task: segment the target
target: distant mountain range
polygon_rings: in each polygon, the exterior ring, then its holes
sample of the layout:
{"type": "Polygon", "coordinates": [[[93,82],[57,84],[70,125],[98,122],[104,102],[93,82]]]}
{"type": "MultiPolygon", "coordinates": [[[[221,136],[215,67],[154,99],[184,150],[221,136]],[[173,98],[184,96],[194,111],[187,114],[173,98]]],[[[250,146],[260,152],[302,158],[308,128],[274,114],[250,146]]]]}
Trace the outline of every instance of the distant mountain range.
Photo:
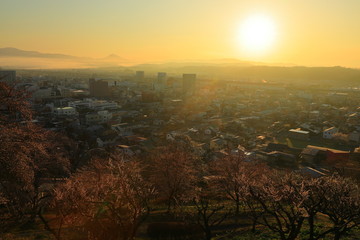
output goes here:
{"type": "Polygon", "coordinates": [[[166,69],[175,69],[191,67],[204,67],[217,66],[228,67],[230,66],[243,67],[255,65],[270,65],[264,63],[244,61],[229,58],[208,60],[189,60],[160,63],[152,63],[135,65],[136,63],[115,54],[111,54],[102,58],[97,58],[81,57],[69,55],[53,53],[44,53],[36,51],[28,51],[10,47],[0,48],[0,67],[27,68],[82,68],[87,67],[91,68],[102,67],[131,66],[146,70],[151,70],[159,68],[166,69]]]}
{"type": "Polygon", "coordinates": [[[105,57],[101,58],[80,57],[76,56],[54,53],[44,53],[36,51],[28,51],[6,46],[5,48],[0,48],[0,67],[11,68],[43,68],[47,69],[52,68],[95,68],[125,66],[132,66],[133,68],[154,71],[157,69],[169,70],[169,71],[175,69],[180,70],[185,68],[191,70],[194,68],[221,67],[245,67],[263,65],[280,65],[284,66],[284,64],[270,64],[257,62],[243,61],[231,58],[200,60],[188,60],[158,63],[137,64],[136,62],[123,58],[115,54],[111,54],[105,57]]]}
{"type": "Polygon", "coordinates": [[[291,82],[292,81],[306,82],[308,83],[312,81],[327,83],[332,81],[345,83],[345,82],[358,84],[360,81],[360,69],[355,69],[340,67],[309,67],[297,66],[286,64],[271,64],[255,62],[243,61],[236,59],[193,60],[142,64],[136,65],[136,62],[132,62],[117,55],[111,54],[102,58],[96,58],[78,57],[69,55],[48,53],[44,53],[33,51],[26,51],[15,48],[0,48],[0,67],[11,69],[69,69],[92,68],[107,71],[125,71],[132,72],[138,70],[143,70],[147,76],[157,74],[157,72],[166,72],[172,75],[180,75],[184,73],[195,73],[199,76],[211,79],[244,79],[260,79],[291,82]]]}
{"type": "Polygon", "coordinates": [[[131,62],[115,54],[111,54],[103,58],[98,58],[80,57],[69,55],[53,53],[43,53],[35,51],[28,51],[10,47],[0,48],[0,66],[4,67],[19,68],[68,68],[101,67],[105,67],[118,66],[121,64],[126,65],[131,64],[131,62]]]}
{"type": "Polygon", "coordinates": [[[52,58],[71,59],[77,59],[80,57],[70,56],[72,55],[56,54],[42,53],[35,51],[27,51],[15,48],[8,47],[6,48],[0,48],[0,57],[21,57],[40,58],[52,58]]]}

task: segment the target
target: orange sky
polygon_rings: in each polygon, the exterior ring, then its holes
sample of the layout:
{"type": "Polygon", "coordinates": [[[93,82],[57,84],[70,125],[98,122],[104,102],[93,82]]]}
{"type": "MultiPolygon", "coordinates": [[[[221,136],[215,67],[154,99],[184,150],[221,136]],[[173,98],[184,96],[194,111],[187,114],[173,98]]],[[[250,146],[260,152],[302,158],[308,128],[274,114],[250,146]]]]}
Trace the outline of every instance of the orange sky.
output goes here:
{"type": "Polygon", "coordinates": [[[103,57],[110,54],[115,54],[134,61],[144,62],[201,59],[238,58],[236,59],[275,63],[284,63],[314,66],[331,66],[338,65],[352,67],[360,67],[360,0],[311,0],[275,0],[271,1],[259,0],[248,1],[236,0],[93,0],[63,0],[59,1],[39,0],[1,0],[0,25],[1,32],[0,47],[12,47],[49,53],[60,53],[79,56],[94,57],[103,57]],[[241,24],[249,17],[258,14],[266,16],[275,23],[277,35],[274,43],[265,51],[255,54],[244,50],[238,37],[241,24]]]}

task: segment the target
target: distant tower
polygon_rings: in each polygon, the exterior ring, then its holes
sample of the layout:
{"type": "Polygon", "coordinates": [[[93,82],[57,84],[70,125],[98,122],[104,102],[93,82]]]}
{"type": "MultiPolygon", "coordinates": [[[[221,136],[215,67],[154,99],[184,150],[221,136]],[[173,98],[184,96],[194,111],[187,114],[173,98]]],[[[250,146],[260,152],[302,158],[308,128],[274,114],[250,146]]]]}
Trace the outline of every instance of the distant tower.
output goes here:
{"type": "Polygon", "coordinates": [[[167,75],[165,72],[159,72],[157,76],[157,78],[154,83],[154,90],[158,92],[162,92],[165,88],[166,87],[167,75]]]}
{"type": "Polygon", "coordinates": [[[196,74],[183,74],[183,94],[186,95],[193,95],[195,91],[196,79],[196,74]]]}
{"type": "Polygon", "coordinates": [[[108,97],[110,96],[110,92],[107,81],[100,80],[96,80],[92,78],[93,79],[89,79],[89,87],[90,95],[94,97],[100,97],[98,98],[104,97],[108,97]]]}
{"type": "Polygon", "coordinates": [[[166,79],[167,75],[166,72],[158,72],[158,77],[157,78],[158,82],[166,83],[166,79]]]}
{"type": "Polygon", "coordinates": [[[136,71],[135,76],[135,80],[139,82],[142,82],[144,79],[144,75],[145,77],[144,71],[136,71]]]}

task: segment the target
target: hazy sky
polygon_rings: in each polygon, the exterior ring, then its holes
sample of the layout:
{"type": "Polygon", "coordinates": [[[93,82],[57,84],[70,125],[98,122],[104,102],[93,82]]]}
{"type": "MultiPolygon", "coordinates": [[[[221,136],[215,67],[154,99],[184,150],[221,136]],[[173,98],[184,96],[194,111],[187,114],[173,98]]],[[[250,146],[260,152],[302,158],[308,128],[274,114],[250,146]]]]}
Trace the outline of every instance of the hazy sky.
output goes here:
{"type": "Polygon", "coordinates": [[[0,0],[0,47],[13,47],[50,53],[59,53],[92,57],[103,57],[113,53],[125,58],[134,59],[145,62],[171,60],[233,58],[265,62],[324,66],[335,65],[360,67],[360,0],[253,0],[249,1],[241,0],[0,0]],[[243,21],[249,17],[258,14],[265,15],[275,23],[277,35],[273,45],[259,54],[244,51],[239,40],[239,29],[243,21]]]}

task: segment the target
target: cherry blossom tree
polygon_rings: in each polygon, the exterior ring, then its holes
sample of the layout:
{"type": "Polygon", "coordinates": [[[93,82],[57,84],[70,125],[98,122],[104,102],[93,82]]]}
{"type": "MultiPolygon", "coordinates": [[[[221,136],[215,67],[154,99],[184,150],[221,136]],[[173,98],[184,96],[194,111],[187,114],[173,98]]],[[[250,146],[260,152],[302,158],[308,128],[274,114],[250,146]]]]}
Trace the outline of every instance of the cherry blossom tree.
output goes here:
{"type": "Polygon", "coordinates": [[[0,148],[0,204],[3,206],[0,211],[0,231],[5,231],[11,227],[31,221],[34,221],[44,201],[47,196],[41,188],[42,179],[64,176],[68,175],[70,165],[61,143],[57,141],[58,135],[54,133],[47,131],[32,122],[32,113],[28,99],[28,94],[24,91],[17,90],[14,86],[10,86],[4,82],[0,82],[0,137],[1,141],[0,148]]]}
{"type": "Polygon", "coordinates": [[[141,169],[138,163],[133,161],[127,162],[118,157],[111,157],[108,162],[100,161],[95,161],[88,167],[75,174],[68,181],[54,189],[54,197],[53,206],[57,214],[58,230],[51,230],[60,240],[61,232],[61,228],[66,224],[75,226],[82,234],[86,234],[93,239],[118,239],[129,240],[134,238],[138,228],[148,215],[150,211],[149,202],[154,194],[154,190],[152,186],[142,178],[141,169]]]}
{"type": "Polygon", "coordinates": [[[169,212],[173,206],[174,209],[180,202],[190,200],[196,186],[199,176],[198,168],[201,163],[188,149],[181,145],[171,145],[169,146],[161,147],[152,152],[149,161],[149,177],[156,187],[160,199],[163,199],[166,203],[169,212]]]}

